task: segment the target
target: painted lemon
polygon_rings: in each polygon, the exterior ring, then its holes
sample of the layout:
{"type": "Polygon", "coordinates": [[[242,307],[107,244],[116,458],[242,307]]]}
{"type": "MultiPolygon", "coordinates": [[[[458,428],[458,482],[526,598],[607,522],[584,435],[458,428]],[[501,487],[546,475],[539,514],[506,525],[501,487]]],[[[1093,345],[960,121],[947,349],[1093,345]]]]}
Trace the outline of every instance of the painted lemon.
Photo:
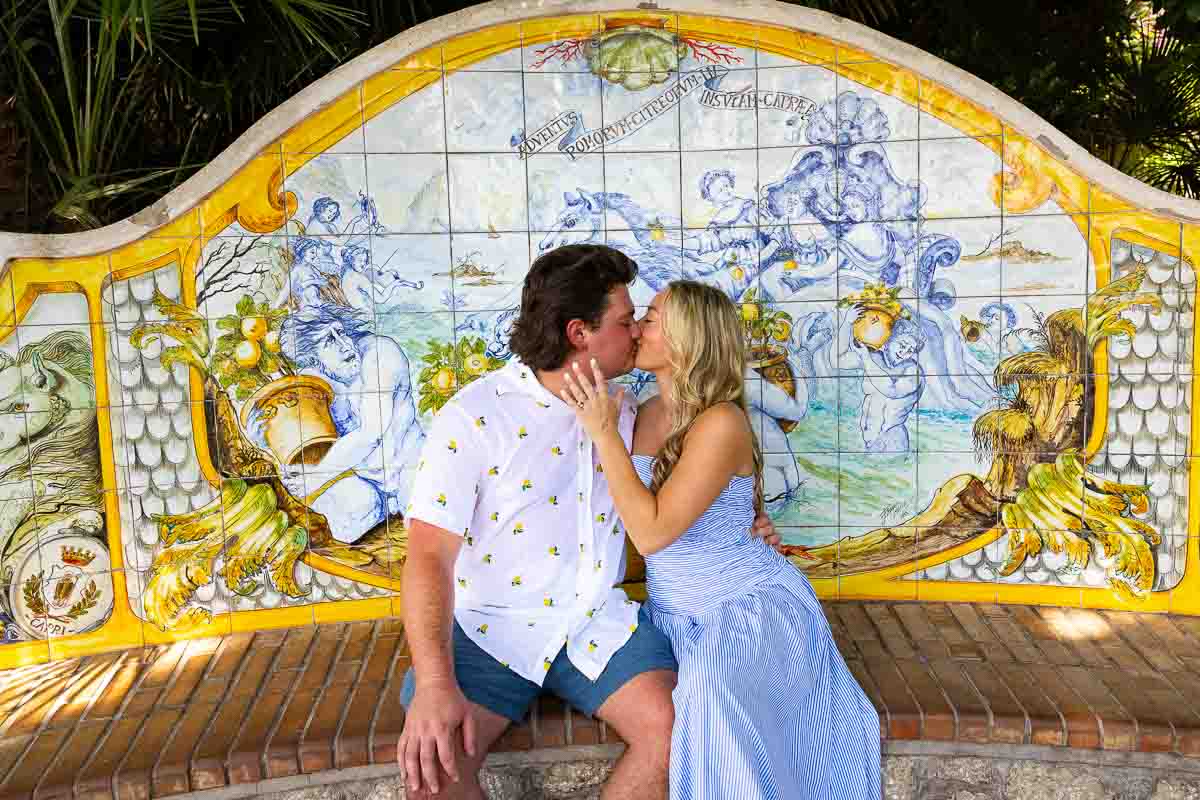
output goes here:
{"type": "Polygon", "coordinates": [[[735,280],[740,281],[744,280],[745,276],[745,271],[739,266],[734,266],[731,270],[731,274],[735,280]]]}
{"type": "Polygon", "coordinates": [[[472,375],[481,375],[487,371],[488,365],[488,359],[484,354],[472,353],[463,360],[464,367],[467,372],[472,375]]]}
{"type": "Polygon", "coordinates": [[[436,372],[431,380],[431,384],[436,392],[444,396],[452,394],[455,389],[457,384],[457,380],[453,370],[448,367],[443,367],[436,372]]]}
{"type": "Polygon", "coordinates": [[[241,322],[241,331],[243,336],[247,339],[253,341],[258,341],[264,338],[268,331],[267,321],[264,317],[245,317],[241,322]]]}
{"type": "Polygon", "coordinates": [[[771,331],[771,336],[777,341],[783,342],[789,338],[792,328],[791,323],[784,319],[778,319],[772,324],[771,331]]]}
{"type": "Polygon", "coordinates": [[[793,271],[797,269],[797,262],[793,259],[788,259],[783,262],[783,269],[786,271],[793,271]]]}
{"type": "Polygon", "coordinates": [[[741,315],[743,320],[750,322],[757,320],[760,315],[760,310],[757,304],[753,303],[743,303],[741,307],[741,315]]]}
{"type": "Polygon", "coordinates": [[[239,343],[235,349],[234,356],[236,363],[245,368],[254,368],[258,363],[261,356],[261,350],[257,342],[247,339],[239,343]]]}

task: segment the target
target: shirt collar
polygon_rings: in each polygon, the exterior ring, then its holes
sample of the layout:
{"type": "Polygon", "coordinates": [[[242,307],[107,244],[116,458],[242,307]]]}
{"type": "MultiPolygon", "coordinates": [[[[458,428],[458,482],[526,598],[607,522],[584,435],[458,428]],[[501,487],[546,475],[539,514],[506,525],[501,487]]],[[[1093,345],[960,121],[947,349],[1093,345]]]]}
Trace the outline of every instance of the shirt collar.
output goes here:
{"type": "MultiPolygon", "coordinates": [[[[561,399],[551,394],[539,381],[534,370],[526,365],[513,355],[502,369],[495,373],[497,377],[496,393],[497,397],[509,394],[520,394],[533,398],[544,405],[548,403],[567,411],[571,409],[561,399]]],[[[624,400],[622,412],[635,409],[637,404],[631,391],[627,391],[624,400]]]]}
{"type": "Polygon", "coordinates": [[[499,372],[495,395],[500,396],[508,394],[522,394],[538,400],[544,403],[550,400],[557,400],[561,405],[561,400],[552,396],[539,381],[534,370],[523,363],[514,355],[499,372]]]}

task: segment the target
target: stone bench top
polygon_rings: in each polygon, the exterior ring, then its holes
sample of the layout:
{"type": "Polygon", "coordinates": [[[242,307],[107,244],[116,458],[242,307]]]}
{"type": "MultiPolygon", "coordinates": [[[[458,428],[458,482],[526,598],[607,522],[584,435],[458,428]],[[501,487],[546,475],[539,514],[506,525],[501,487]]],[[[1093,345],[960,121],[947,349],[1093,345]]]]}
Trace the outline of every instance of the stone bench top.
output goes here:
{"type": "MultiPolygon", "coordinates": [[[[0,671],[0,797],[141,799],[391,761],[404,718],[396,697],[409,660],[398,618],[231,635],[0,671]]],[[[849,665],[879,711],[883,739],[953,741],[978,744],[1041,745],[1200,755],[1200,618],[1109,611],[994,605],[839,601],[823,604],[836,640],[849,665]]],[[[615,743],[605,725],[543,697],[527,723],[510,730],[497,745],[501,752],[615,743]]]]}

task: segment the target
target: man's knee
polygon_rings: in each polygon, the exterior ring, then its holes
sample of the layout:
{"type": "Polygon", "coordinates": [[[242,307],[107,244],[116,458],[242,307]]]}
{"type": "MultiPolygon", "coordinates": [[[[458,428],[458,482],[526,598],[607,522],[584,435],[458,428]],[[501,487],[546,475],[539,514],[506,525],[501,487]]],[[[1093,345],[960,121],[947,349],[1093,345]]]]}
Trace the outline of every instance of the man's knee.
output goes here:
{"type": "Polygon", "coordinates": [[[658,670],[637,675],[609,698],[598,710],[596,716],[608,723],[630,745],[668,746],[674,721],[674,710],[672,694],[676,684],[676,673],[668,670],[658,670]]]}

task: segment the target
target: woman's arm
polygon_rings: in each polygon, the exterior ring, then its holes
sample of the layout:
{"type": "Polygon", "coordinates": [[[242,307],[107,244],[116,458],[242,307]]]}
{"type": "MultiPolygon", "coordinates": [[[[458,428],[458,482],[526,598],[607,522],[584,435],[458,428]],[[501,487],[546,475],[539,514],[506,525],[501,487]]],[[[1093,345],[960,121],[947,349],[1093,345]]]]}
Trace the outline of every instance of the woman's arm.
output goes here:
{"type": "Polygon", "coordinates": [[[578,415],[596,446],[618,512],[635,547],[643,555],[655,553],[673,543],[704,513],[727,486],[745,457],[750,442],[745,414],[736,406],[726,403],[707,410],[697,418],[686,438],[682,455],[657,495],[650,492],[642,483],[617,428],[617,416],[623,391],[613,398],[608,395],[602,375],[594,368],[594,382],[579,372],[577,365],[574,380],[568,378],[565,399],[578,407],[578,415]]]}

